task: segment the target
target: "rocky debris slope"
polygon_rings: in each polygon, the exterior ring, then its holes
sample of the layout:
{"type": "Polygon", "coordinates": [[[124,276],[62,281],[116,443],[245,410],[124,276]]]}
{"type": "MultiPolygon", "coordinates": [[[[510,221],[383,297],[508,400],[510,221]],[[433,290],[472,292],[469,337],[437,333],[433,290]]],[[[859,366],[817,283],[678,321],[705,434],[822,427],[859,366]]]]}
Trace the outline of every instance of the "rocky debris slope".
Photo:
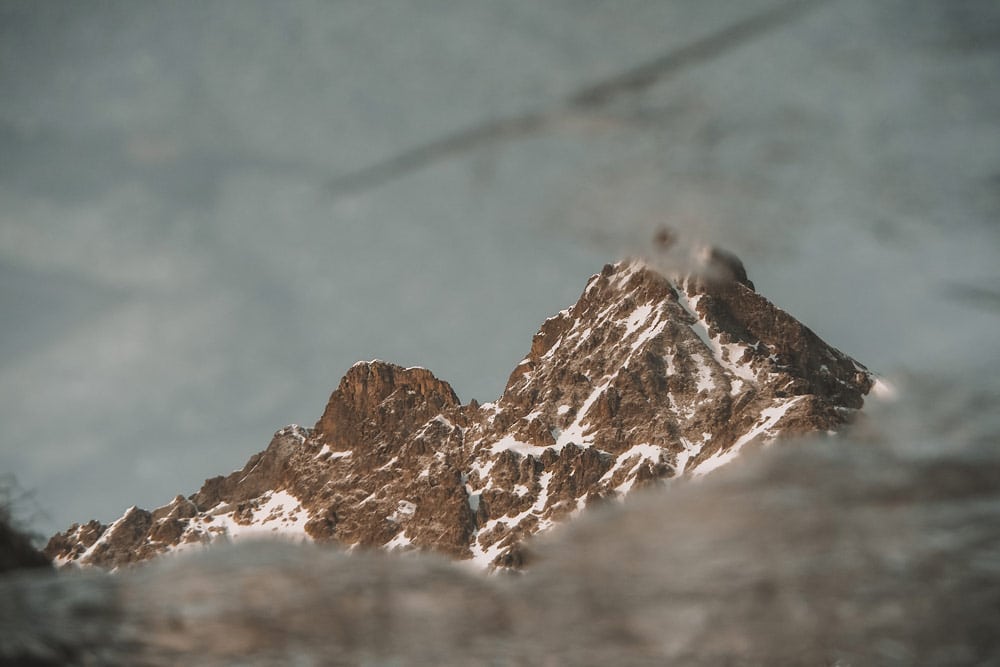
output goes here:
{"type": "Polygon", "coordinates": [[[591,278],[578,302],[544,323],[495,404],[462,403],[449,385],[423,368],[405,368],[379,361],[359,362],[346,373],[314,428],[290,426],[278,431],[265,451],[252,456],[241,471],[207,480],[199,491],[150,512],[133,507],[109,526],[93,521],[52,537],[45,551],[57,564],[73,563],[112,568],[215,541],[276,534],[352,546],[431,550],[486,566],[520,566],[522,540],[602,499],[622,497],[633,489],[666,478],[702,475],[733,459],[742,450],[786,435],[837,429],[858,409],[876,381],[862,365],[822,341],[812,331],[756,293],[738,259],[714,252],[708,272],[670,278],[638,259],[607,266],[591,278]]]}

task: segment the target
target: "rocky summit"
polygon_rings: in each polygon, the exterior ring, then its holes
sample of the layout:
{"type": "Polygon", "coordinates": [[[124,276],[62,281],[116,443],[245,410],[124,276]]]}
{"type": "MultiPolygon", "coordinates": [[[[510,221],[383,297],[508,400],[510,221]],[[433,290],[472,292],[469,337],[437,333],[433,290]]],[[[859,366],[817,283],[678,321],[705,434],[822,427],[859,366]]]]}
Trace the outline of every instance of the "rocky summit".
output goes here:
{"type": "Polygon", "coordinates": [[[196,494],[181,496],[152,512],[133,507],[108,526],[94,520],[52,537],[45,552],[56,563],[114,568],[215,542],[275,535],[353,547],[429,550],[488,567],[520,567],[524,562],[523,540],[584,510],[589,505],[665,479],[703,475],[735,458],[742,451],[788,435],[836,430],[850,419],[877,382],[865,367],[824,342],[808,328],[758,294],[738,259],[718,251],[706,253],[704,270],[669,277],[641,259],[609,265],[591,278],[577,303],[544,322],[496,403],[462,403],[449,385],[424,368],[404,368],[380,361],[360,362],[347,371],[313,429],[292,425],[278,431],[268,446],[233,474],[208,479],[196,494]]]}

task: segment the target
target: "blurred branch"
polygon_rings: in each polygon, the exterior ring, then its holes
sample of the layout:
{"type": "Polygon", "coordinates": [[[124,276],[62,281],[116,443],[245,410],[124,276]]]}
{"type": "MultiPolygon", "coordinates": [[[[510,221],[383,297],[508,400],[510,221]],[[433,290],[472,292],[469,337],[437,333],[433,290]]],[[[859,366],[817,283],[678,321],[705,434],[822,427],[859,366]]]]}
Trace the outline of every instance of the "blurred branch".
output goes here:
{"type": "Polygon", "coordinates": [[[522,115],[491,121],[453,133],[397,154],[371,165],[335,178],[328,185],[334,196],[370,190],[431,164],[480,147],[532,135],[558,127],[592,125],[586,121],[607,123],[608,118],[602,118],[601,109],[621,96],[637,94],[677,72],[717,58],[786,24],[810,9],[829,0],[795,0],[777,6],[733,24],[689,44],[662,54],[644,63],[598,82],[584,86],[554,106],[522,115]]]}
{"type": "Polygon", "coordinates": [[[950,297],[958,299],[973,307],[990,312],[1000,312],[1000,291],[981,286],[953,282],[946,286],[945,293],[950,297]]]}
{"type": "Polygon", "coordinates": [[[484,145],[537,133],[549,122],[548,114],[538,113],[494,121],[449,135],[403,152],[368,167],[338,177],[331,182],[329,187],[336,195],[373,189],[408,173],[420,169],[429,164],[484,145]]]}
{"type": "Polygon", "coordinates": [[[21,532],[27,532],[30,539],[39,540],[43,537],[35,532],[30,531],[29,526],[40,518],[44,516],[44,512],[39,508],[34,491],[28,490],[21,486],[16,477],[10,473],[0,474],[0,523],[4,523],[21,532]]]}
{"type": "Polygon", "coordinates": [[[766,34],[798,17],[804,11],[818,5],[827,0],[800,0],[782,4],[738,22],[680,48],[663,54],[653,59],[605,80],[585,87],[569,97],[570,106],[578,108],[590,108],[607,104],[620,95],[640,93],[665,78],[682,70],[714,59],[766,34]]]}

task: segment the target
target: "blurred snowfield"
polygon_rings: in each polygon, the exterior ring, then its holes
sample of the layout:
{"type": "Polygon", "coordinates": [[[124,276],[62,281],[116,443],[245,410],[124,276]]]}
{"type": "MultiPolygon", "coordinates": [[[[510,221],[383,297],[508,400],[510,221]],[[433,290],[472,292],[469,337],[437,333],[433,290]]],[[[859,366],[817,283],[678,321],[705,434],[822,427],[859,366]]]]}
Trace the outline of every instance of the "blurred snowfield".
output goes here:
{"type": "Polygon", "coordinates": [[[358,358],[425,366],[453,384],[463,400],[495,398],[542,320],[575,301],[588,276],[625,253],[645,252],[662,224],[688,238],[722,245],[742,257],[758,290],[838,347],[895,382],[905,402],[922,401],[892,443],[948,448],[953,440],[921,438],[947,421],[994,442],[998,431],[985,414],[996,410],[1000,301],[1000,6],[990,0],[649,1],[357,2],[64,3],[0,0],[0,467],[36,493],[44,534],[93,517],[108,521],[133,504],[151,508],[197,488],[205,477],[237,468],[286,422],[313,423],[343,372],[358,358]]]}

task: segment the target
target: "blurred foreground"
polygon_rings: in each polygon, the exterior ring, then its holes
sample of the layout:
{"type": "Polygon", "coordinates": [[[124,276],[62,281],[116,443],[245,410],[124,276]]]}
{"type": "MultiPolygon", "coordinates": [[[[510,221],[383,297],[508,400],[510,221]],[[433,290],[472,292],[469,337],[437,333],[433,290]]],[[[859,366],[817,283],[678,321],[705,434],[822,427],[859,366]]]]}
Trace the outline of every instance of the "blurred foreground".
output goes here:
{"type": "Polygon", "coordinates": [[[436,558],[365,553],[350,555],[310,546],[258,544],[169,559],[112,576],[73,572],[50,576],[19,574],[0,579],[0,664],[417,665],[795,664],[888,665],[1000,664],[1000,457],[995,449],[995,394],[910,377],[900,402],[876,407],[847,437],[779,445],[746,456],[707,478],[641,494],[625,505],[611,504],[548,535],[533,547],[533,558],[525,575],[484,577],[436,558]]]}

